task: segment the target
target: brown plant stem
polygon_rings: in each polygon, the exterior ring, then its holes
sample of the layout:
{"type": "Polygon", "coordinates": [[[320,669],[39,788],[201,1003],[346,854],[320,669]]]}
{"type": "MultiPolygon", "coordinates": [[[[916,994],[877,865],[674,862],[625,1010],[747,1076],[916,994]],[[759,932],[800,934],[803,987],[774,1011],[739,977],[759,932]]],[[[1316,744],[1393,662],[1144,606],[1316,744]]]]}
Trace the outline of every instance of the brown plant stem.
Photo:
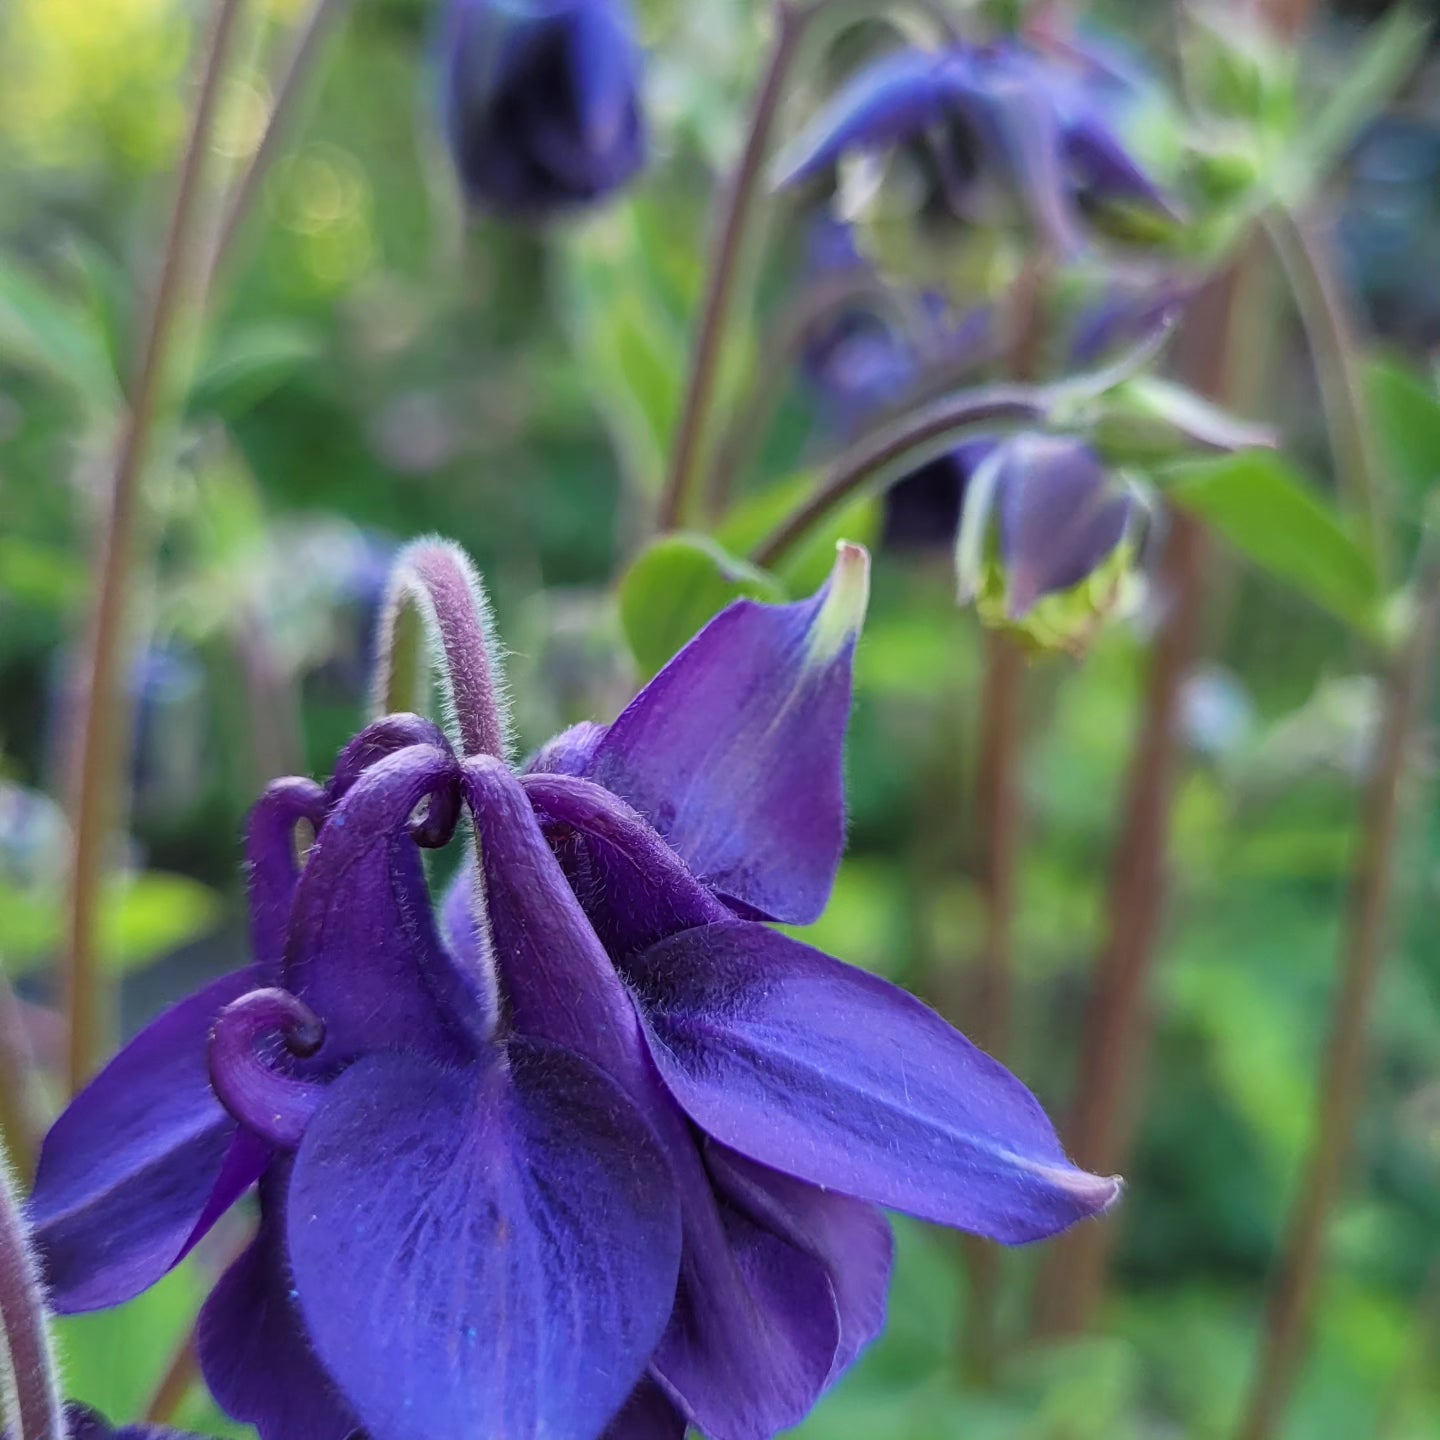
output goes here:
{"type": "MultiPolygon", "coordinates": [[[[1026,660],[1017,643],[1005,634],[993,630],[986,635],[986,660],[981,705],[976,807],[981,826],[980,885],[984,900],[983,940],[978,973],[978,990],[969,1030],[979,1047],[1002,1060],[1008,1048],[1013,1002],[1013,954],[1022,813],[1020,777],[1023,754],[1022,707],[1026,660]]],[[[964,1236],[961,1251],[968,1278],[969,1302],[960,1358],[964,1372],[981,1385],[992,1383],[1000,1357],[999,1312],[1005,1254],[998,1244],[978,1236],[964,1236]]]]}
{"type": "Polygon", "coordinates": [[[68,932],[63,961],[64,1000],[70,1026],[67,1077],[72,1092],[88,1080],[108,1022],[98,962],[98,930],[107,847],[119,812],[120,772],[129,729],[120,681],[128,649],[125,636],[132,558],[143,499],[143,474],[162,399],[172,338],[193,278],[203,179],[221,91],[243,0],[220,0],[214,19],[190,132],[180,169],[158,280],[146,328],[135,380],[121,424],[109,493],[109,513],[101,533],[97,585],[86,653],[85,687],[72,752],[72,843],[68,879],[68,932]]]}
{"type": "Polygon", "coordinates": [[[1440,560],[1429,545],[1417,585],[1416,609],[1407,642],[1389,667],[1383,723],[1365,799],[1363,821],[1340,957],[1340,985],[1334,1000],[1312,1145],[1285,1230],[1282,1253],[1267,1305],[1263,1337],[1251,1392],[1236,1431],[1237,1440],[1267,1440],[1277,1432],[1298,1375],[1323,1265],[1326,1226],[1337,1195],[1365,1085],[1368,1027],[1387,940],[1386,932],[1414,730],[1426,700],[1429,670],[1440,610],[1440,560]]]}
{"type": "Polygon", "coordinates": [[[1043,387],[998,384],[967,391],[933,402],[866,434],[839,455],[806,499],[757,546],[751,558],[761,567],[773,567],[810,533],[811,529],[873,483],[878,484],[895,469],[917,466],[945,449],[961,432],[983,424],[1020,424],[1045,420],[1054,399],[1043,387]]]}
{"type": "Polygon", "coordinates": [[[763,171],[792,65],[814,8],[797,5],[794,0],[773,0],[775,34],[767,67],[753,104],[740,161],[726,189],[714,245],[706,271],[706,287],[671,458],[660,499],[657,522],[662,533],[678,527],[687,517],[702,457],[731,310],[737,298],[735,293],[763,184],[763,171]]]}
{"type": "Polygon", "coordinates": [[[180,1408],[199,1375],[199,1363],[196,1334],[193,1329],[188,1331],[174,1352],[145,1410],[145,1419],[149,1424],[164,1425],[173,1423],[180,1408]]]}

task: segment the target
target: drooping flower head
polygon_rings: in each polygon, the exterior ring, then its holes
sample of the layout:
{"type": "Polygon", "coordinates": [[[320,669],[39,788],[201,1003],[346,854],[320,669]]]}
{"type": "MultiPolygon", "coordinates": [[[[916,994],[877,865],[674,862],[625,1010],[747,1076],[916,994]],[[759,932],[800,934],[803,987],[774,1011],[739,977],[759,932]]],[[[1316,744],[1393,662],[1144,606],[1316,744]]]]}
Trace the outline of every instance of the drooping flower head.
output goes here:
{"type": "Polygon", "coordinates": [[[904,50],[878,58],[846,85],[781,159],[777,183],[795,186],[850,166],[850,211],[862,210],[883,193],[893,196],[902,221],[936,232],[1005,228],[1018,220],[1056,254],[1069,257],[1084,249],[1086,230],[1117,211],[1145,211],[1161,218],[1174,213],[1166,195],[1130,152],[1114,126],[1108,88],[1080,58],[1055,56],[1014,41],[980,47],[959,45],[942,51],[904,50]],[[893,184],[886,185],[886,171],[899,168],[893,184]]]}
{"type": "Polygon", "coordinates": [[[628,0],[448,0],[441,50],[440,92],[444,131],[466,196],[473,203],[512,216],[541,218],[598,201],[624,185],[644,164],[646,145],[641,95],[642,59],[628,0]]]}
{"type": "MultiPolygon", "coordinates": [[[[518,776],[499,753],[504,733],[474,579],[456,552],[430,543],[402,558],[403,590],[424,589],[446,674],[455,737],[414,716],[386,716],[346,747],[328,783],[278,781],[255,809],[248,835],[255,965],[212,985],[155,1022],[70,1106],[46,1141],[31,1209],[56,1301],[67,1310],[118,1304],[174,1266],[223,1211],[258,1181],[261,1228],[206,1302],[198,1336],[204,1373],[221,1405],[271,1440],[424,1440],[470,1434],[516,1440],[678,1440],[692,1424],[714,1440],[764,1440],[797,1423],[882,1326],[891,1252],[883,1205],[1015,1243],[1045,1237],[1110,1204],[1119,1186],[1071,1167],[1041,1109],[1022,1084],[905,992],[770,929],[768,920],[812,921],[825,906],[844,842],[843,742],[868,573],[864,552],[847,546],[821,593],[791,606],[740,602],[718,616],[607,728],[587,724],[556,739],[518,776]],[[441,906],[431,905],[420,850],[451,842],[463,814],[473,823],[474,851],[441,906]],[[295,837],[302,820],[316,835],[302,866],[295,837]]],[[[388,622],[399,646],[404,609],[388,622]]]]}

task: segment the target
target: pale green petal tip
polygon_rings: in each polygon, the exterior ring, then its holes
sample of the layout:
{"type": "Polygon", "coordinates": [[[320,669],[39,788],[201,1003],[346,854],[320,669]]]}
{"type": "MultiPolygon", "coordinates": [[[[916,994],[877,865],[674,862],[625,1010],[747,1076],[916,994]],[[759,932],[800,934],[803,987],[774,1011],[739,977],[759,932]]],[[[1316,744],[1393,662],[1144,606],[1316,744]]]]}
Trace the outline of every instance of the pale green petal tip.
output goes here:
{"type": "Polygon", "coordinates": [[[864,546],[842,541],[837,546],[837,559],[827,584],[825,598],[815,619],[810,638],[810,659],[816,663],[826,663],[835,658],[862,628],[868,606],[870,585],[870,556],[864,546]]]}

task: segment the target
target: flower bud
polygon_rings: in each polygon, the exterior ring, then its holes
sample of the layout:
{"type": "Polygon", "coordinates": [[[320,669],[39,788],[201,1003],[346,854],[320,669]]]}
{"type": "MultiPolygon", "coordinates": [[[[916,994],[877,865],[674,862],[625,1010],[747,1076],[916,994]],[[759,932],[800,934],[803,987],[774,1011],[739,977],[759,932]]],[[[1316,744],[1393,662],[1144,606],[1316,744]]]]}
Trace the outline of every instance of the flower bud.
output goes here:
{"type": "Polygon", "coordinates": [[[641,57],[628,0],[450,0],[442,42],[440,86],[444,129],[464,191],[471,203],[518,217],[540,218],[600,200],[627,182],[644,164],[645,138],[640,96],[641,57]]]}

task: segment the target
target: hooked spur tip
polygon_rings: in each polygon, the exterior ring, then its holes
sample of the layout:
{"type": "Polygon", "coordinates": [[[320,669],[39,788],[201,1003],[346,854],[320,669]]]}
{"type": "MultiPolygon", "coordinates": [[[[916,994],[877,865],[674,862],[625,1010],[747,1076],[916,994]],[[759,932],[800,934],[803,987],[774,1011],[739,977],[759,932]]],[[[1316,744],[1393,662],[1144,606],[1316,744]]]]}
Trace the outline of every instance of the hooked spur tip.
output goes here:
{"type": "Polygon", "coordinates": [[[1072,1167],[1045,1167],[1045,1177],[1058,1187],[1074,1196],[1093,1215],[1105,1213],[1118,1201],[1124,1189],[1124,1178],[1118,1175],[1100,1176],[1072,1167]]]}
{"type": "Polygon", "coordinates": [[[837,559],[826,584],[824,596],[811,633],[811,659],[823,662],[835,657],[862,628],[868,607],[870,583],[870,556],[865,547],[841,540],[837,545],[837,559]]]}

